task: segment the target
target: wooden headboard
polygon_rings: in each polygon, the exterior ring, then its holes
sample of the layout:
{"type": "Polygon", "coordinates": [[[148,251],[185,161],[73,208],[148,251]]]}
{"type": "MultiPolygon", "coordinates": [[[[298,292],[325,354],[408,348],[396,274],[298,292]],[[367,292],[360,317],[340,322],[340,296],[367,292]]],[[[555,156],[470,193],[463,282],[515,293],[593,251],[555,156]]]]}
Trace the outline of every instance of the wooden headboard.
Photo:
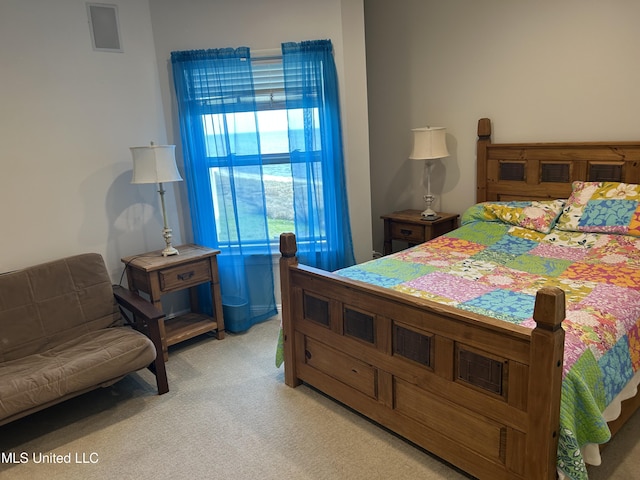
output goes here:
{"type": "Polygon", "coordinates": [[[477,202],[490,201],[535,200],[568,198],[571,192],[571,183],[576,180],[595,181],[613,181],[638,184],[640,180],[640,141],[545,143],[522,143],[492,144],[491,139],[491,123],[489,118],[481,118],[478,123],[477,158],[477,202]]]}

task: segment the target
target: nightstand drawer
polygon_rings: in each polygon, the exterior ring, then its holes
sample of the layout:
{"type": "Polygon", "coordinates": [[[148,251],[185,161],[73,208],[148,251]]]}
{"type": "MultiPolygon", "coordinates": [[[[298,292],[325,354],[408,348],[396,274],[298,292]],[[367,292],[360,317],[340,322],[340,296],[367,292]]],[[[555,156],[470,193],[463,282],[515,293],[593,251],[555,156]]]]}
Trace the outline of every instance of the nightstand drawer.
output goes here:
{"type": "Polygon", "coordinates": [[[448,233],[457,228],[458,218],[457,214],[438,212],[435,220],[427,220],[423,219],[421,210],[409,209],[391,213],[381,216],[384,221],[384,256],[392,253],[392,245],[393,241],[403,241],[409,244],[410,247],[421,243],[429,241],[441,235],[448,233]]]}
{"type": "Polygon", "coordinates": [[[181,265],[171,268],[164,269],[159,272],[160,291],[166,292],[183,289],[192,286],[211,280],[210,263],[208,259],[181,265]]]}
{"type": "Polygon", "coordinates": [[[391,233],[393,238],[406,241],[413,243],[420,243],[425,242],[424,227],[410,223],[394,222],[391,227],[391,233]]]}

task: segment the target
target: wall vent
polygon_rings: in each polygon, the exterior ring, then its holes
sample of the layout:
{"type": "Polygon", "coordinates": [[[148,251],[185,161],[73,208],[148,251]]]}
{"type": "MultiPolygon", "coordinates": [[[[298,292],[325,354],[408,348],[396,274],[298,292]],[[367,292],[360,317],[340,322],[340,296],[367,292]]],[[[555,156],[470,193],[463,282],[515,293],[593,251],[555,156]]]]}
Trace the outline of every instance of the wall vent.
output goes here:
{"type": "Polygon", "coordinates": [[[123,52],[121,43],[118,16],[117,5],[97,3],[87,3],[87,9],[93,49],[97,51],[116,52],[123,52]]]}

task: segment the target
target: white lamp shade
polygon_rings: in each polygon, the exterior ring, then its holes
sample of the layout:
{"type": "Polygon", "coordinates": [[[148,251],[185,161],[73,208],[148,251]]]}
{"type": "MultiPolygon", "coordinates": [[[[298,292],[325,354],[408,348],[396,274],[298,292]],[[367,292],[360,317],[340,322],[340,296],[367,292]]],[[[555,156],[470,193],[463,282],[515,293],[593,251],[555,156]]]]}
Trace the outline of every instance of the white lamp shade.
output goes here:
{"type": "Polygon", "coordinates": [[[446,144],[446,129],[443,127],[425,127],[421,128],[412,129],[413,135],[413,148],[409,158],[413,160],[421,160],[443,158],[449,156],[446,144]]]}
{"type": "Polygon", "coordinates": [[[175,160],[175,145],[152,145],[140,147],[130,147],[133,159],[133,174],[131,183],[135,184],[154,183],[181,181],[183,180],[177,168],[175,160]]]}

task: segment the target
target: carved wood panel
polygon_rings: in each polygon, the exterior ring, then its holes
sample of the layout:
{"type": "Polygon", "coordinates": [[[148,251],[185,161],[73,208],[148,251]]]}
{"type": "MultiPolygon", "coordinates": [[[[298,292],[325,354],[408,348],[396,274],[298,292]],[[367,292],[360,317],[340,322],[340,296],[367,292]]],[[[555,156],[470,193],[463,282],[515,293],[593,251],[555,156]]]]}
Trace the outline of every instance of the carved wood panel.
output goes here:
{"type": "Polygon", "coordinates": [[[393,333],[393,354],[402,356],[409,359],[426,366],[431,367],[433,362],[433,335],[425,335],[403,327],[394,324],[393,333]]]}
{"type": "Polygon", "coordinates": [[[505,394],[503,382],[504,374],[504,362],[467,349],[460,346],[457,350],[457,378],[470,384],[501,396],[505,394]]]}
{"type": "Polygon", "coordinates": [[[374,316],[360,311],[345,307],[344,312],[344,331],[345,335],[351,336],[372,344],[375,344],[375,323],[374,316]]]}
{"type": "Polygon", "coordinates": [[[310,294],[304,291],[303,302],[303,312],[304,318],[326,326],[330,326],[329,301],[310,294]]]}

